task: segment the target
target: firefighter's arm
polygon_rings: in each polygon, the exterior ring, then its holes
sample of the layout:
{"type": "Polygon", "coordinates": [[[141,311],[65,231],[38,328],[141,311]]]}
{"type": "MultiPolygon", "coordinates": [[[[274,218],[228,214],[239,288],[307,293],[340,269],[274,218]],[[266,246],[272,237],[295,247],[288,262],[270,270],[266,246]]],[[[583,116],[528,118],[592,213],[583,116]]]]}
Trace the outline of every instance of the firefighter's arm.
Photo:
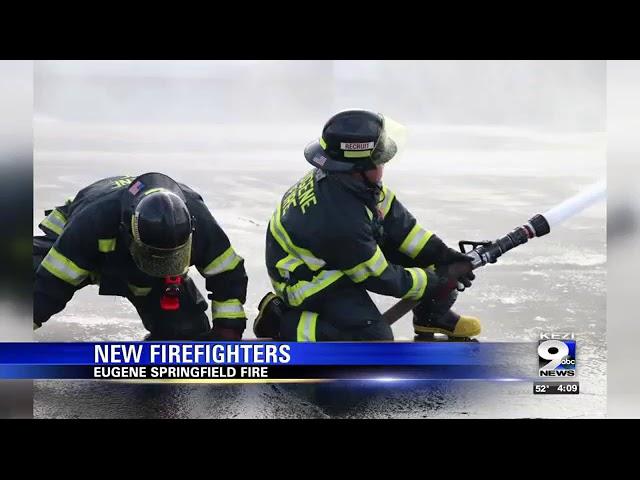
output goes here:
{"type": "Polygon", "coordinates": [[[86,284],[87,279],[95,268],[99,246],[93,225],[93,220],[90,215],[81,215],[68,223],[64,230],[36,270],[34,288],[34,306],[33,317],[34,327],[41,325],[53,315],[63,310],[76,291],[86,284]]]}
{"type": "Polygon", "coordinates": [[[385,240],[390,247],[412,259],[415,265],[426,267],[430,265],[437,265],[450,263],[454,261],[459,261],[459,252],[451,249],[437,235],[421,226],[414,217],[395,196],[393,192],[385,186],[379,206],[380,211],[383,216],[383,225],[385,233],[385,240]]]}
{"type": "Polygon", "coordinates": [[[436,289],[440,281],[438,276],[432,271],[417,267],[405,268],[388,262],[374,237],[369,223],[362,221],[357,229],[353,229],[348,233],[339,234],[336,239],[336,248],[329,250],[324,254],[331,266],[337,267],[354,282],[361,285],[367,290],[384,295],[415,300],[419,300],[430,296],[436,289]]]}
{"type": "Polygon", "coordinates": [[[243,306],[246,300],[246,294],[248,279],[244,266],[244,260],[233,249],[227,236],[205,206],[197,216],[196,232],[194,236],[194,248],[197,253],[196,266],[205,279],[206,288],[209,292],[212,305],[212,318],[214,331],[226,332],[222,335],[230,339],[240,339],[245,328],[247,319],[243,306]]]}

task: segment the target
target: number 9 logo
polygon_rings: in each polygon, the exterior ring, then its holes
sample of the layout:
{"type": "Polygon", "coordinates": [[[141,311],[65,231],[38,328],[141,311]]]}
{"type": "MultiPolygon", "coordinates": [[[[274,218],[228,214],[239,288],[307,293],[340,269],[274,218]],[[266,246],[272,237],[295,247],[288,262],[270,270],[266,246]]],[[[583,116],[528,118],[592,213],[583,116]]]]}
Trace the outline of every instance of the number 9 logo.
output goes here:
{"type": "Polygon", "coordinates": [[[560,365],[562,361],[569,353],[569,347],[563,342],[556,340],[548,340],[541,343],[538,347],[538,353],[539,357],[550,361],[545,365],[539,368],[541,370],[553,370],[560,365]]]}

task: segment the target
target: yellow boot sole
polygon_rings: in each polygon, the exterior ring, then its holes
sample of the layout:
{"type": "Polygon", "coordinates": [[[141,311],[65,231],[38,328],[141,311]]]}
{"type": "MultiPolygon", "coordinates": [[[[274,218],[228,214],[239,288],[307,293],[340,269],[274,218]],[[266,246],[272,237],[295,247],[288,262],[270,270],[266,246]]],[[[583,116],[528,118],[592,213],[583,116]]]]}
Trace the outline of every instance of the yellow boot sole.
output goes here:
{"type": "Polygon", "coordinates": [[[414,324],[414,329],[416,334],[438,333],[446,335],[449,337],[460,338],[464,338],[476,336],[481,333],[481,327],[480,320],[475,317],[461,315],[453,332],[442,328],[421,326],[414,324]]]}

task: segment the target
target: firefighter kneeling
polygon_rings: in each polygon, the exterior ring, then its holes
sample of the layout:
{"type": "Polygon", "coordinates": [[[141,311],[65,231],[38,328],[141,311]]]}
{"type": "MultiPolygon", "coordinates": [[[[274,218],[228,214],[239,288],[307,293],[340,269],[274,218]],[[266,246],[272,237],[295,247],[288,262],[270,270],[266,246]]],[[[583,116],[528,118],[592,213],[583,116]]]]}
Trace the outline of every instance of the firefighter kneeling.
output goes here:
{"type": "Polygon", "coordinates": [[[34,329],[39,327],[53,315],[63,310],[76,291],[90,284],[99,284],[99,294],[126,297],[133,304],[153,339],[240,340],[247,322],[243,307],[246,297],[247,279],[243,259],[235,253],[227,237],[206,206],[201,196],[188,187],[160,173],[149,173],[136,177],[111,177],[96,182],[80,191],[73,200],[48,212],[39,226],[46,235],[34,237],[34,329]],[[203,277],[212,303],[212,329],[206,314],[207,303],[188,274],[190,265],[195,265],[203,277]]]}
{"type": "Polygon", "coordinates": [[[376,341],[393,340],[393,333],[367,292],[422,301],[414,310],[414,329],[417,334],[443,333],[451,337],[471,337],[480,334],[480,322],[476,318],[458,315],[450,309],[456,299],[457,291],[442,299],[434,298],[442,285],[455,278],[462,288],[470,286],[474,276],[471,272],[457,278],[452,272],[461,271],[459,264],[471,261],[465,255],[449,247],[433,233],[423,229],[389,189],[381,183],[384,164],[397,154],[404,132],[400,125],[376,113],[359,110],[339,112],[325,124],[321,138],[305,147],[305,157],[315,168],[286,192],[270,221],[266,241],[266,264],[275,293],[268,293],[259,304],[259,314],[254,323],[256,337],[269,337],[286,341],[376,341]]]}

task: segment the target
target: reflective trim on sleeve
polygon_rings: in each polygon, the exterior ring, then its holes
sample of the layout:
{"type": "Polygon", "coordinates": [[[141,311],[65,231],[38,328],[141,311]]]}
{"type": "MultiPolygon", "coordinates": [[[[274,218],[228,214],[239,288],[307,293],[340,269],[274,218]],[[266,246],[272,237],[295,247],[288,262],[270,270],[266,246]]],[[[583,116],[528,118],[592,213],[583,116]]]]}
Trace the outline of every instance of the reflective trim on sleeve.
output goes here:
{"type": "Polygon", "coordinates": [[[402,297],[403,299],[420,300],[424,294],[427,285],[428,279],[426,272],[422,268],[413,267],[404,269],[409,272],[412,278],[412,285],[408,292],[402,297]]]}
{"type": "Polygon", "coordinates": [[[399,251],[414,259],[417,257],[433,234],[432,232],[425,230],[417,224],[411,229],[411,230],[400,246],[399,251]]]}
{"type": "Polygon", "coordinates": [[[152,288],[150,287],[140,287],[129,283],[128,286],[129,290],[133,293],[134,296],[145,296],[149,294],[152,288]]]}
{"type": "Polygon", "coordinates": [[[318,314],[313,312],[303,311],[300,316],[297,328],[297,342],[316,342],[316,330],[318,314]]]}
{"type": "Polygon", "coordinates": [[[66,224],[67,220],[65,216],[57,209],[53,209],[49,215],[40,223],[40,226],[47,228],[52,231],[57,235],[61,235],[66,224]]]}
{"type": "Polygon", "coordinates": [[[276,263],[276,267],[284,278],[286,276],[284,272],[294,272],[297,267],[304,264],[304,262],[298,258],[289,254],[280,260],[276,263]]]}
{"type": "Polygon", "coordinates": [[[378,245],[372,257],[366,261],[348,270],[343,271],[355,282],[359,283],[364,281],[371,276],[379,277],[388,266],[387,260],[384,256],[382,251],[378,245]]]}
{"type": "Polygon", "coordinates": [[[77,286],[85,280],[89,275],[89,271],[81,268],[71,260],[60,253],[54,248],[51,248],[41,264],[45,269],[58,278],[74,286],[77,286]]]}
{"type": "Polygon", "coordinates": [[[106,239],[99,239],[98,242],[98,250],[103,253],[107,253],[115,251],[116,247],[116,238],[108,238],[106,239]]]}
{"type": "Polygon", "coordinates": [[[245,319],[246,317],[242,304],[238,299],[231,299],[224,301],[212,301],[212,317],[214,320],[219,318],[232,319],[245,319]]]}
{"type": "Polygon", "coordinates": [[[200,271],[203,276],[213,276],[233,269],[244,259],[236,254],[231,246],[216,258],[203,269],[200,271]]]}
{"type": "Polygon", "coordinates": [[[387,215],[391,208],[392,203],[396,195],[384,185],[382,191],[383,195],[383,198],[382,202],[378,204],[381,213],[383,218],[387,215]]]}

